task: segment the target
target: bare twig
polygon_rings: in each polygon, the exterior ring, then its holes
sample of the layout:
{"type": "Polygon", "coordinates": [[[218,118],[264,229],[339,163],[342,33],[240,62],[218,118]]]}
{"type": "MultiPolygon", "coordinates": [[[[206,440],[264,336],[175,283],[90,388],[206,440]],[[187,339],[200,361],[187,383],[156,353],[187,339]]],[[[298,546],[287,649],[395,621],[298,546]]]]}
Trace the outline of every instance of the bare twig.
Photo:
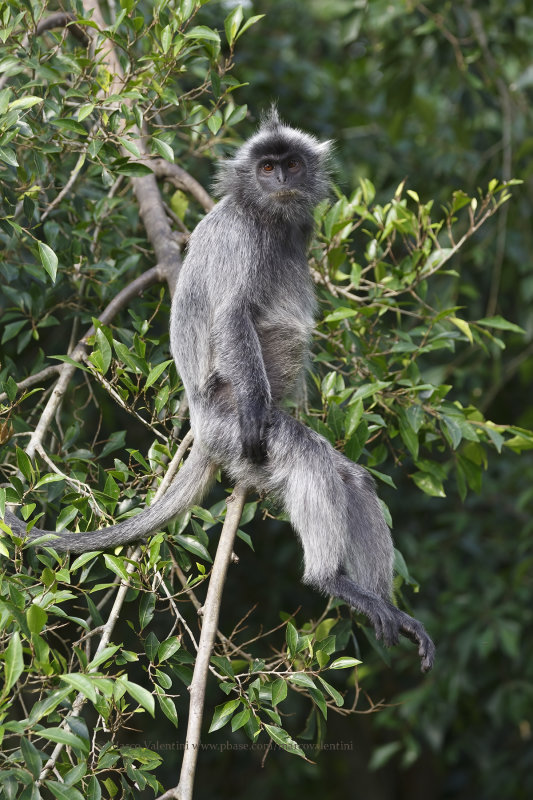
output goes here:
{"type": "Polygon", "coordinates": [[[70,174],[69,178],[62,189],[48,205],[41,215],[41,223],[45,220],[51,212],[61,201],[68,193],[75,182],[85,161],[85,152],[81,152],[75,165],[70,174]]]}

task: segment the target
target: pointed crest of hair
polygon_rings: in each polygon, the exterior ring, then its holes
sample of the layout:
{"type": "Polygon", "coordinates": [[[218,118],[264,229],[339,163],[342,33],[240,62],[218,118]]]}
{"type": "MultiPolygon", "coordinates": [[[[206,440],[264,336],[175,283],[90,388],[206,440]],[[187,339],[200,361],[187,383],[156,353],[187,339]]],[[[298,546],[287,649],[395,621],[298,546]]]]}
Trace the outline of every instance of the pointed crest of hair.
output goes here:
{"type": "Polygon", "coordinates": [[[264,131],[273,130],[282,125],[282,123],[280,119],[276,103],[272,103],[272,104],[269,110],[262,113],[261,118],[260,131],[264,131]]]}

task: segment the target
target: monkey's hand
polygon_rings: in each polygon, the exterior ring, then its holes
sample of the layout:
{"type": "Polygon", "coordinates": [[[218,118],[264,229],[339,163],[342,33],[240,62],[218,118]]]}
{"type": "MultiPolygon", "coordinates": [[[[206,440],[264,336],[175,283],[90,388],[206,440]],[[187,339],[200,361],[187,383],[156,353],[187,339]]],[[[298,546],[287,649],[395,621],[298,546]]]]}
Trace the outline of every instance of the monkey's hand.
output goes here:
{"type": "Polygon", "coordinates": [[[250,460],[254,463],[259,464],[265,461],[267,457],[267,433],[270,422],[270,410],[268,406],[264,404],[257,404],[242,411],[239,415],[243,457],[250,460]]]}

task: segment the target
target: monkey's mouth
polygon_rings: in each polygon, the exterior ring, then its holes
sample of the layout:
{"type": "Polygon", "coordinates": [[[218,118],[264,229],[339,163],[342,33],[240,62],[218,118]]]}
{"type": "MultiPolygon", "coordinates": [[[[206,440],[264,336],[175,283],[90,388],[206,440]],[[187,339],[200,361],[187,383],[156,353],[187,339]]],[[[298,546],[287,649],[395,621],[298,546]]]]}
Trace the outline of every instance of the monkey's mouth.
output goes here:
{"type": "Polygon", "coordinates": [[[297,197],[301,195],[300,191],[296,189],[281,189],[274,193],[275,198],[280,200],[291,199],[297,197]]]}

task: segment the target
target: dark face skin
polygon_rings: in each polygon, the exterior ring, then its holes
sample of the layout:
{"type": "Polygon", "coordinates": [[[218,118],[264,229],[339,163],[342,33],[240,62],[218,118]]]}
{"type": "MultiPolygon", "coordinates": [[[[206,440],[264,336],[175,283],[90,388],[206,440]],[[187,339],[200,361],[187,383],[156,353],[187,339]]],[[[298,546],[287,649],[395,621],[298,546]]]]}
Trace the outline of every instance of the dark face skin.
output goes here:
{"type": "Polygon", "coordinates": [[[269,193],[279,194],[281,196],[286,193],[290,195],[301,186],[305,179],[306,173],[306,168],[303,160],[298,154],[289,154],[281,156],[266,156],[260,159],[257,169],[257,177],[262,188],[269,193]]]}

